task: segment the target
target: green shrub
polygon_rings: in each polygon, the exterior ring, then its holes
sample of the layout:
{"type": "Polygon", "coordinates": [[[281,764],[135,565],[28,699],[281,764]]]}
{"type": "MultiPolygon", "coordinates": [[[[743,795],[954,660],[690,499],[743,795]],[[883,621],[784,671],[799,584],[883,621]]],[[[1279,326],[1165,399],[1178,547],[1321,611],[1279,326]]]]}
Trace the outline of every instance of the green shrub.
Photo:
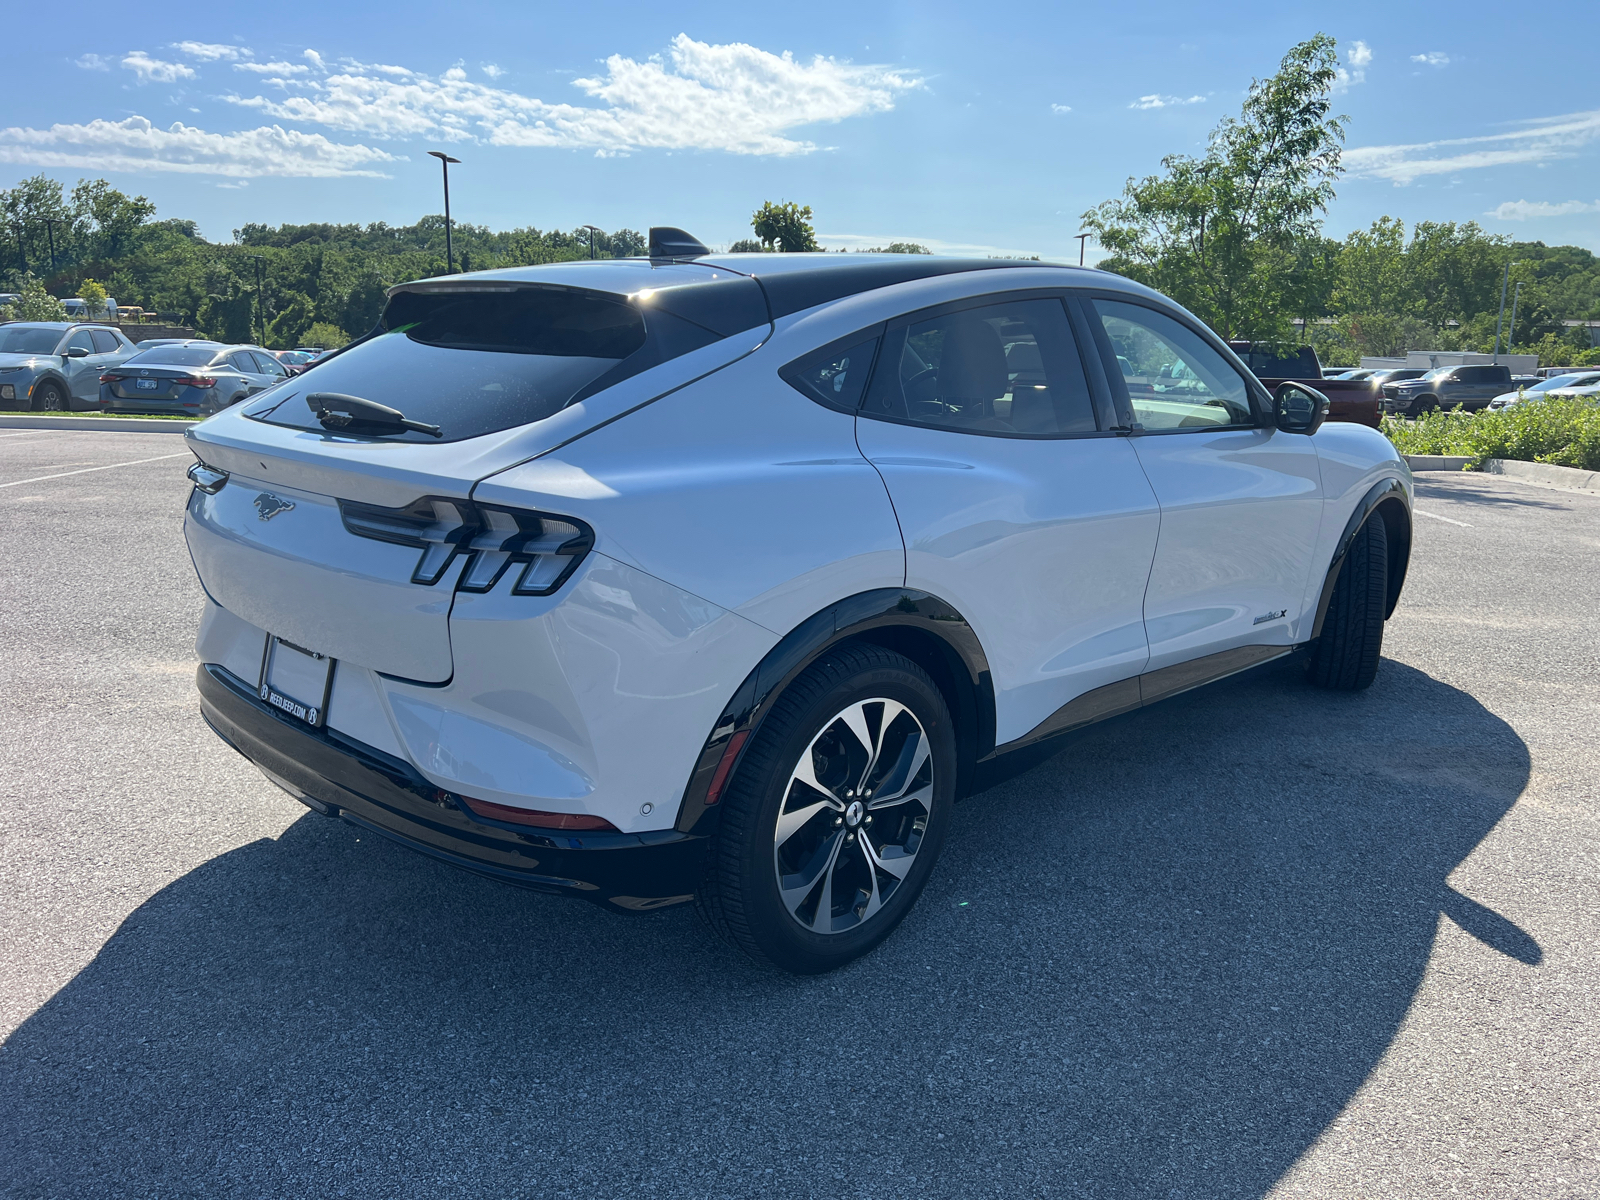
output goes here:
{"type": "Polygon", "coordinates": [[[1505,409],[1472,414],[1460,410],[1426,413],[1413,422],[1385,416],[1382,429],[1402,454],[1470,455],[1473,468],[1492,458],[1549,463],[1600,471],[1600,398],[1549,398],[1522,401],[1505,409]]]}

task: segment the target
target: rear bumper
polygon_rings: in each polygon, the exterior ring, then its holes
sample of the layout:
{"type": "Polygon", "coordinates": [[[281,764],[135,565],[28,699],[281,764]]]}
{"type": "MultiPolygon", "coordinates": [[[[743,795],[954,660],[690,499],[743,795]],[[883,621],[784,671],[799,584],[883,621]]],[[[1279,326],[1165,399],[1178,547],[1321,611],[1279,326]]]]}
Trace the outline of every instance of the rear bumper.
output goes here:
{"type": "Polygon", "coordinates": [[[707,838],[672,831],[599,834],[530,829],[482,819],[422,777],[411,765],[332,731],[302,725],[260,702],[249,687],[214,664],[202,664],[196,673],[203,717],[222,739],[289,790],[302,794],[310,806],[390,837],[435,858],[518,886],[585,899],[619,911],[644,911],[690,900],[701,878],[707,838]]]}

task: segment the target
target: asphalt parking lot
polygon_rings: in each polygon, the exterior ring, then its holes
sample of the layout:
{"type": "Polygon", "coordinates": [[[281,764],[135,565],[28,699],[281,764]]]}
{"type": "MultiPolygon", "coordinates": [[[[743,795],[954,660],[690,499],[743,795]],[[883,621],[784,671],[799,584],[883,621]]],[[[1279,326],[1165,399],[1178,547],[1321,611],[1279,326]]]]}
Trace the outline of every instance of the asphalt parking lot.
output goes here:
{"type": "Polygon", "coordinates": [[[0,595],[0,1194],[9,1197],[1225,1197],[1600,1196],[1600,498],[1470,475],[1420,475],[1416,554],[1377,684],[1361,696],[1321,694],[1281,664],[1102,728],[1033,772],[962,805],[944,858],[917,910],[881,951],[829,977],[798,979],[765,973],[714,942],[685,908],[628,918],[468,876],[309,812],[272,786],[205,728],[193,700],[193,632],[201,598],[179,530],[188,457],[176,435],[0,430],[0,595]]]}

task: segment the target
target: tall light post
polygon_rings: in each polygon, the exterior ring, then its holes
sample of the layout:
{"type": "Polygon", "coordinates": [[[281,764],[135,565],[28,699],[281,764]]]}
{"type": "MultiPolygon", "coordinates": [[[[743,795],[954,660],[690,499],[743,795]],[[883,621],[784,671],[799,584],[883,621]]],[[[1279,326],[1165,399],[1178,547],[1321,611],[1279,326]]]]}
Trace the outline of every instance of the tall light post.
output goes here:
{"type": "Polygon", "coordinates": [[[41,218],[47,229],[52,275],[57,272],[57,259],[53,236],[53,228],[55,224],[60,223],[59,219],[51,218],[41,218]]]}
{"type": "Polygon", "coordinates": [[[1498,355],[1500,350],[1502,325],[1505,309],[1505,301],[1509,279],[1510,266],[1517,265],[1520,260],[1507,262],[1504,275],[1497,319],[1496,335],[1492,362],[1498,363],[1498,355]]]}
{"type": "Polygon", "coordinates": [[[1513,300],[1511,322],[1507,329],[1506,344],[1508,354],[1514,350],[1515,324],[1517,310],[1521,289],[1524,285],[1524,281],[1519,281],[1513,294],[1513,300]]]}
{"type": "Polygon", "coordinates": [[[257,344],[265,348],[265,314],[263,294],[262,269],[261,263],[265,261],[264,256],[254,255],[249,255],[245,256],[254,260],[257,286],[256,297],[256,322],[260,338],[257,344]]]}
{"type": "Polygon", "coordinates": [[[1087,233],[1081,233],[1075,236],[1080,242],[1080,267],[1084,266],[1086,240],[1093,234],[1087,233]]]}
{"type": "Polygon", "coordinates": [[[453,254],[448,177],[448,166],[453,163],[458,164],[462,161],[439,151],[428,151],[430,155],[440,160],[443,173],[444,211],[446,224],[447,262],[447,274],[454,273],[453,264],[453,254]]]}
{"type": "Polygon", "coordinates": [[[15,232],[21,269],[24,275],[28,273],[27,256],[24,238],[25,228],[21,222],[13,222],[12,227],[15,232]]]}
{"type": "Polygon", "coordinates": [[[595,235],[600,232],[599,227],[592,225],[584,225],[583,228],[589,231],[589,259],[594,260],[596,256],[595,235]]]}

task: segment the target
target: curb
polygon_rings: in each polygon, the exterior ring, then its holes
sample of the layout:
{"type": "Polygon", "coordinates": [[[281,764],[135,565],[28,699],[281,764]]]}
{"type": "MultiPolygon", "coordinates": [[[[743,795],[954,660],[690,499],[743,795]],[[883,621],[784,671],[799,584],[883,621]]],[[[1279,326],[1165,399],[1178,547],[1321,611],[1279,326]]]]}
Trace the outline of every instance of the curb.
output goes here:
{"type": "Polygon", "coordinates": [[[1590,491],[1600,491],[1600,472],[1590,471],[1550,464],[1512,460],[1490,459],[1485,462],[1481,469],[1484,473],[1497,475],[1525,482],[1569,490],[1590,491]]]}
{"type": "Polygon", "coordinates": [[[1438,455],[1404,455],[1404,459],[1412,471],[1461,471],[1474,461],[1474,456],[1438,455]]]}
{"type": "Polygon", "coordinates": [[[193,427],[199,421],[85,416],[80,417],[29,416],[23,415],[0,415],[0,429],[36,429],[137,432],[177,434],[193,427]]]}

